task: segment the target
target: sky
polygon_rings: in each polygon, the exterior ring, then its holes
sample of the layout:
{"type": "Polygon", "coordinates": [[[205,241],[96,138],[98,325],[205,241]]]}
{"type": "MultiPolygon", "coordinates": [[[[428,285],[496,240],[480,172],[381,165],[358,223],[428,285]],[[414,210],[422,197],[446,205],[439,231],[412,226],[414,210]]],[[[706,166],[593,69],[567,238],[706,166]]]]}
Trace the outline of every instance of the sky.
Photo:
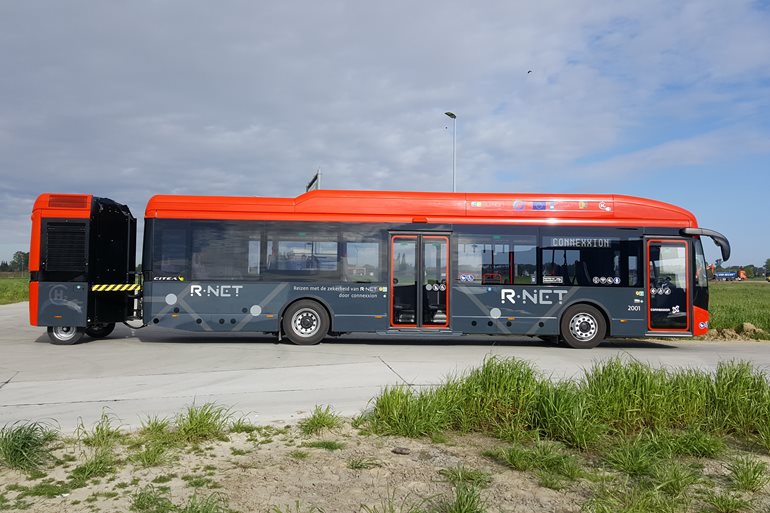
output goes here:
{"type": "MultiPolygon", "coordinates": [[[[201,2],[176,0],[113,2],[42,1],[0,2],[0,261],[29,246],[31,204],[43,192],[89,193],[126,203],[140,220],[149,197],[155,194],[197,194],[297,196],[318,168],[325,189],[451,191],[453,126],[445,111],[457,114],[457,191],[630,194],[666,201],[692,210],[702,226],[723,232],[733,244],[732,264],[763,264],[770,254],[770,1],[716,0],[627,2],[596,0],[518,2],[391,1],[201,2]]],[[[708,241],[705,246],[709,262],[719,257],[718,249],[708,241]]]]}

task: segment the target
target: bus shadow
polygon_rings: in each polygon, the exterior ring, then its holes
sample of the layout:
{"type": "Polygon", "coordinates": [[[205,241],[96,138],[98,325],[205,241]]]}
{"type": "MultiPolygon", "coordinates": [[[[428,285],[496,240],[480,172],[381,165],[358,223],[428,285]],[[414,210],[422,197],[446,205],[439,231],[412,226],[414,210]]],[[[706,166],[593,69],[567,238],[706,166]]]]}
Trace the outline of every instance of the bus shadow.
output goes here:
{"type": "MultiPolygon", "coordinates": [[[[536,337],[498,337],[470,336],[439,338],[438,337],[362,335],[358,334],[327,338],[319,345],[326,346],[338,345],[343,346],[361,345],[370,346],[406,345],[439,347],[482,346],[495,347],[529,347],[547,349],[571,350],[566,345],[543,341],[536,337]]],[[[154,344],[252,344],[293,345],[286,337],[279,341],[276,336],[257,333],[183,333],[153,329],[133,329],[118,325],[112,335],[104,339],[96,339],[86,336],[77,344],[81,345],[125,339],[135,339],[141,343],[154,344]]],[[[671,345],[664,342],[639,339],[611,339],[601,343],[596,349],[677,349],[677,345],[671,345]]],[[[50,338],[44,333],[33,340],[38,344],[50,344],[50,338]]]]}
{"type": "MultiPolygon", "coordinates": [[[[386,337],[368,338],[357,337],[330,339],[325,340],[322,344],[351,345],[403,345],[448,347],[459,346],[519,347],[535,347],[547,350],[552,349],[568,351],[572,349],[565,345],[544,341],[537,338],[521,337],[515,339],[490,337],[485,339],[477,337],[456,337],[443,339],[439,338],[399,337],[386,337]]],[[[596,349],[635,349],[639,348],[676,349],[676,346],[669,345],[659,342],[634,339],[613,339],[602,342],[596,349]]]]}

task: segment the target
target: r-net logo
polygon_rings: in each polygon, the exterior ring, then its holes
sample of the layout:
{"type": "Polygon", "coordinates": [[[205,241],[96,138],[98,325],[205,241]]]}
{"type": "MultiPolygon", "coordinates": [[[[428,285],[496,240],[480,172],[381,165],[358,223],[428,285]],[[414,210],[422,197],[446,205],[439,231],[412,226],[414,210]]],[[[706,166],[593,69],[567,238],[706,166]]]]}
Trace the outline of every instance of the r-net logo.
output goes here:
{"type": "Polygon", "coordinates": [[[506,303],[517,304],[517,300],[524,304],[538,304],[542,305],[563,304],[564,297],[568,292],[567,290],[551,289],[521,289],[520,293],[513,289],[504,288],[500,290],[501,298],[501,303],[506,303]]]}

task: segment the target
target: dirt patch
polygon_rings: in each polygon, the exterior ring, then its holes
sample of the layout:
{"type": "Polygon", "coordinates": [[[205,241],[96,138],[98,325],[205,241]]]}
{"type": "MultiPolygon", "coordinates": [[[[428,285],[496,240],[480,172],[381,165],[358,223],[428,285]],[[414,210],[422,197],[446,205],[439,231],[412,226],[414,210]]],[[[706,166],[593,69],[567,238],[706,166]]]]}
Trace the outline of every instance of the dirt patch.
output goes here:
{"type": "Polygon", "coordinates": [[[770,340],[770,334],[764,330],[757,327],[750,323],[742,323],[741,327],[737,330],[729,328],[721,329],[710,329],[705,336],[695,338],[702,340],[727,341],[749,341],[753,340],[760,341],[766,341],[770,340]]]}
{"type": "Polygon", "coordinates": [[[492,477],[489,485],[480,492],[489,510],[504,512],[577,512],[588,495],[588,482],[577,481],[560,491],[542,487],[532,474],[514,471],[481,455],[484,450],[505,446],[505,442],[476,435],[450,437],[443,443],[394,437],[364,436],[346,424],[344,428],[316,437],[304,437],[294,428],[283,431],[279,437],[258,438],[244,434],[231,434],[229,441],[210,443],[198,448],[180,450],[164,465],[148,468],[137,467],[127,461],[128,449],[121,447],[117,450],[118,466],[113,474],[89,482],[87,486],[47,497],[29,496],[29,490],[42,483],[63,484],[82,459],[81,449],[69,445],[54,451],[59,464],[34,477],[14,470],[0,470],[0,511],[71,512],[123,512],[131,510],[132,496],[149,484],[165,492],[175,505],[183,505],[192,495],[205,496],[216,492],[226,496],[230,510],[242,512],[272,512],[273,508],[302,513],[317,507],[326,512],[361,511],[364,505],[382,509],[383,502],[414,504],[452,495],[452,485],[439,474],[440,470],[461,465],[488,473],[492,477]],[[338,450],[307,447],[308,443],[320,440],[335,441],[344,445],[338,450]],[[408,454],[393,453],[395,447],[406,448],[408,454]]]}

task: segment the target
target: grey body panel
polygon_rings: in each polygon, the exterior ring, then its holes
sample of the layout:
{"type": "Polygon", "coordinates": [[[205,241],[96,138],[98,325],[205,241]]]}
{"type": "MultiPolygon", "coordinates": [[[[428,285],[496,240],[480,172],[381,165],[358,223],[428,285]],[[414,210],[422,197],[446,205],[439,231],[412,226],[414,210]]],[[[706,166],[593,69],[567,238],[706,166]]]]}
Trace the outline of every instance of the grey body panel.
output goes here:
{"type": "Polygon", "coordinates": [[[646,313],[644,292],[641,288],[601,287],[601,294],[597,294],[597,287],[559,287],[512,285],[494,285],[490,286],[455,286],[451,311],[452,330],[473,334],[557,335],[560,331],[560,322],[563,312],[574,304],[587,303],[598,307],[606,313],[609,320],[609,332],[612,337],[642,336],[646,331],[646,313]]]}
{"type": "Polygon", "coordinates": [[[388,322],[388,293],[384,284],[337,283],[333,284],[303,283],[299,282],[283,283],[153,281],[144,283],[144,321],[159,326],[194,331],[230,332],[236,331],[253,332],[279,332],[281,313],[288,304],[303,298],[316,299],[329,309],[332,319],[332,332],[359,332],[385,330],[388,322]]]}
{"type": "Polygon", "coordinates": [[[38,326],[66,326],[85,327],[87,323],[87,304],[88,284],[84,282],[41,282],[39,286],[38,315],[38,326]]]}
{"type": "MultiPolygon", "coordinates": [[[[286,306],[299,299],[314,299],[323,304],[332,315],[332,332],[383,332],[389,330],[389,290],[383,283],[363,284],[342,282],[329,284],[305,283],[194,282],[165,280],[145,282],[144,321],[158,326],[193,331],[224,332],[279,332],[282,313],[286,306]]],[[[503,286],[458,286],[452,290],[450,302],[450,331],[472,334],[494,334],[555,335],[559,333],[560,318],[565,309],[576,303],[590,303],[605,311],[610,321],[610,335],[619,337],[644,335],[646,331],[646,300],[643,289],[603,287],[599,295],[595,287],[503,286]]]]}

